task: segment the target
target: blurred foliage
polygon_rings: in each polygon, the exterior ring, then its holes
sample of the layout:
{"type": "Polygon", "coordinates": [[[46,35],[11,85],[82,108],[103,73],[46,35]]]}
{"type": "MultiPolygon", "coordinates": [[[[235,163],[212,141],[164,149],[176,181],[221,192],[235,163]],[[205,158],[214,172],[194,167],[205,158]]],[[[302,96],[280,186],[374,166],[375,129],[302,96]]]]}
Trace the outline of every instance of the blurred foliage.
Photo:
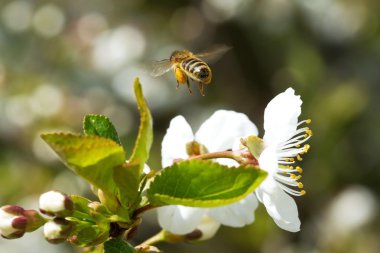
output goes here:
{"type": "MultiPolygon", "coordinates": [[[[270,0],[138,1],[54,1],[0,0],[0,206],[9,203],[29,203],[28,199],[52,188],[66,192],[91,195],[89,189],[61,164],[39,137],[39,133],[52,129],[80,131],[83,115],[91,113],[104,114],[114,122],[127,151],[131,152],[138,125],[138,113],[134,105],[132,82],[135,75],[140,77],[154,118],[155,136],[152,156],[149,163],[155,170],[160,168],[160,143],[171,118],[178,114],[184,115],[195,128],[216,109],[224,108],[246,113],[258,126],[262,133],[263,112],[268,100],[291,85],[304,100],[302,117],[312,119],[314,136],[311,142],[312,149],[303,162],[304,184],[308,194],[297,199],[302,221],[302,231],[296,235],[278,229],[261,206],[256,213],[256,223],[242,229],[224,228],[211,241],[195,245],[163,245],[170,252],[380,252],[380,220],[379,212],[380,148],[380,115],[377,110],[380,106],[379,70],[380,62],[380,2],[372,0],[331,1],[325,0],[303,1],[270,0]],[[171,73],[156,79],[150,78],[143,66],[151,61],[168,58],[173,50],[186,48],[195,52],[206,49],[215,44],[226,44],[234,48],[212,66],[214,82],[206,89],[206,98],[196,92],[190,97],[185,87],[175,90],[176,81],[171,73]]],[[[24,242],[0,240],[0,252],[73,252],[64,247],[52,247],[42,240],[37,241],[28,236],[24,242]]],[[[137,240],[159,230],[153,212],[142,225],[137,240]]]]}

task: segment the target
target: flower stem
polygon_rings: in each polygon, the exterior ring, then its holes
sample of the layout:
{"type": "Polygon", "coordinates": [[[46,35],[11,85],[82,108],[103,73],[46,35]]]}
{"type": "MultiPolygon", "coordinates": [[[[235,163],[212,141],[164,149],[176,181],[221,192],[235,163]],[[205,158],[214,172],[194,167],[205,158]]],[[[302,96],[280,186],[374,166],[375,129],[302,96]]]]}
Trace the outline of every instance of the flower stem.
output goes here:
{"type": "Polygon", "coordinates": [[[141,207],[135,210],[133,216],[135,217],[143,213],[144,212],[152,209],[156,207],[150,204],[148,204],[146,205],[141,207]]]}
{"type": "Polygon", "coordinates": [[[165,240],[165,232],[166,231],[162,230],[160,232],[148,239],[139,245],[154,245],[160,242],[164,242],[165,240]]]}

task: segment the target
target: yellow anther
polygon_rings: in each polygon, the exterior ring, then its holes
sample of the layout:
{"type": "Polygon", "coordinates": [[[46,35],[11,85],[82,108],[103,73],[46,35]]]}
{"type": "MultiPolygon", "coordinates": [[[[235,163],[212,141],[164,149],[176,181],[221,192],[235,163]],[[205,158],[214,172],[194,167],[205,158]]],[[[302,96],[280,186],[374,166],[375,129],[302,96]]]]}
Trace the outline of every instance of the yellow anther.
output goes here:
{"type": "Polygon", "coordinates": [[[300,145],[298,144],[294,147],[299,148],[300,148],[300,145]]]}
{"type": "Polygon", "coordinates": [[[297,155],[297,159],[298,161],[302,161],[304,159],[299,155],[297,155]]]}
{"type": "Polygon", "coordinates": [[[299,166],[297,166],[296,169],[299,173],[302,173],[303,171],[303,169],[299,166]]]}
{"type": "Polygon", "coordinates": [[[310,145],[308,144],[306,144],[304,145],[305,153],[308,152],[309,148],[310,150],[310,145]]]}
{"type": "Polygon", "coordinates": [[[302,189],[304,187],[302,183],[300,182],[298,182],[298,188],[302,189]]]}
{"type": "Polygon", "coordinates": [[[306,191],[305,190],[301,190],[300,193],[301,197],[302,196],[306,194],[306,191]]]}
{"type": "Polygon", "coordinates": [[[310,124],[311,123],[311,119],[307,119],[306,121],[305,119],[306,124],[310,124]]]}
{"type": "Polygon", "coordinates": [[[297,180],[298,180],[303,176],[300,175],[290,174],[290,178],[297,180]]]}
{"type": "Polygon", "coordinates": [[[293,158],[289,158],[288,161],[293,162],[294,162],[294,158],[292,157],[293,158]]]}
{"type": "Polygon", "coordinates": [[[314,135],[313,134],[312,130],[308,129],[307,131],[306,129],[306,134],[310,136],[314,135]]]}

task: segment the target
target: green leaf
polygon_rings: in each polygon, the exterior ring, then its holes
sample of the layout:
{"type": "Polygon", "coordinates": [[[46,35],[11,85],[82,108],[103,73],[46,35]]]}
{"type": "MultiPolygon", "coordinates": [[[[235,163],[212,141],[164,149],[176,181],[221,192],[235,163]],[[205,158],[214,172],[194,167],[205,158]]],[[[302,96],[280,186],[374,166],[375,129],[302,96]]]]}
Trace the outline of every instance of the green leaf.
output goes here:
{"type": "Polygon", "coordinates": [[[77,211],[84,213],[89,213],[89,209],[90,210],[88,206],[91,202],[90,200],[85,198],[81,196],[75,195],[70,195],[70,197],[72,200],[74,204],[74,209],[77,211]]]}
{"type": "Polygon", "coordinates": [[[261,182],[265,179],[267,173],[253,166],[237,167],[230,168],[220,164],[209,161],[199,160],[191,160],[175,164],[170,167],[165,168],[161,174],[155,178],[148,191],[148,197],[151,203],[156,206],[167,205],[182,205],[196,207],[214,207],[232,203],[242,199],[257,188],[261,182]]]}
{"type": "Polygon", "coordinates": [[[144,167],[145,162],[149,159],[149,154],[153,139],[152,118],[147,104],[144,98],[140,82],[138,78],[136,78],[134,84],[134,90],[140,114],[140,125],[138,134],[132,154],[127,163],[115,168],[114,173],[114,180],[118,187],[121,189],[118,196],[123,206],[130,209],[138,200],[138,193],[140,181],[140,176],[144,167]]]}
{"type": "Polygon", "coordinates": [[[113,140],[115,142],[121,145],[120,139],[113,124],[112,123],[106,116],[100,115],[93,115],[89,114],[91,115],[86,115],[83,122],[83,130],[85,135],[90,136],[98,136],[113,140]]]}
{"type": "Polygon", "coordinates": [[[138,252],[134,249],[134,247],[130,245],[130,244],[123,240],[118,238],[117,238],[106,241],[104,244],[104,253],[134,253],[138,252]]]}
{"type": "Polygon", "coordinates": [[[140,175],[144,167],[144,163],[148,160],[151,146],[153,141],[152,119],[151,114],[146,101],[143,95],[141,85],[138,78],[136,78],[134,84],[134,90],[138,106],[140,113],[140,125],[138,134],[132,154],[128,162],[135,164],[139,164],[138,171],[138,175],[140,175]]]}
{"type": "Polygon", "coordinates": [[[118,197],[121,201],[122,205],[126,208],[131,208],[134,203],[137,202],[138,197],[139,179],[138,175],[135,173],[140,169],[138,164],[127,163],[117,167],[114,170],[114,180],[118,187],[121,189],[119,193],[118,197]]]}
{"type": "Polygon", "coordinates": [[[123,148],[112,140],[96,136],[84,136],[67,133],[52,133],[48,134],[44,134],[41,136],[61,158],[67,165],[71,169],[96,187],[110,193],[116,193],[116,186],[113,180],[113,168],[122,164],[125,162],[125,154],[123,148]]]}

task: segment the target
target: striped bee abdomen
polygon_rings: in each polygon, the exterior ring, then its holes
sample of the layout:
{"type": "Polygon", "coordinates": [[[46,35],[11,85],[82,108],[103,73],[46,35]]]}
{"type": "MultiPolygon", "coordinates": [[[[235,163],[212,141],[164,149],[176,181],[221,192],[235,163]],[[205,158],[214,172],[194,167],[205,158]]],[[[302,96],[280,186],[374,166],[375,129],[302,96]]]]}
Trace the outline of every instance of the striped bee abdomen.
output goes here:
{"type": "Polygon", "coordinates": [[[202,83],[207,84],[211,82],[211,71],[208,65],[203,61],[199,59],[194,57],[191,57],[182,61],[180,65],[183,70],[193,79],[202,83]]]}

